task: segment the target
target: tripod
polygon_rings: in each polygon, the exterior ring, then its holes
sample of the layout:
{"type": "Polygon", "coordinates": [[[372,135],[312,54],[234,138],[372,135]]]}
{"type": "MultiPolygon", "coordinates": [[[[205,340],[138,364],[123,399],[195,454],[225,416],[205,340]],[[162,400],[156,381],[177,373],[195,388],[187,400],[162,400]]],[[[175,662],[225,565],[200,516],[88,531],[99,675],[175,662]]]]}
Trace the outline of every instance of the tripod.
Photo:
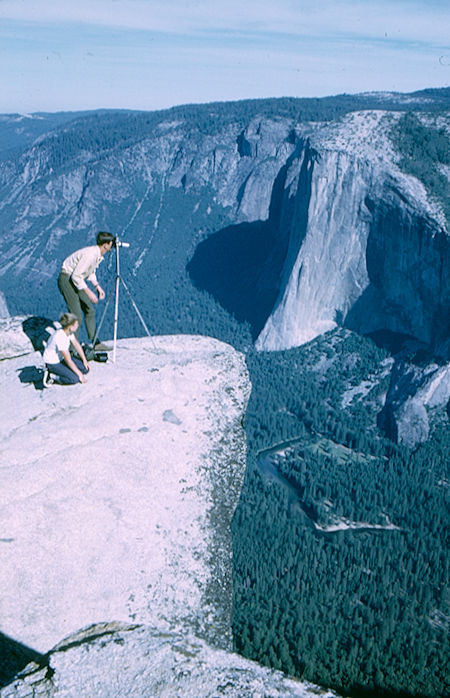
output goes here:
{"type": "Polygon", "coordinates": [[[125,282],[120,274],[120,260],[119,251],[120,247],[128,248],[131,244],[124,242],[120,242],[117,236],[115,241],[116,261],[116,271],[115,280],[108,295],[106,302],[93,342],[94,347],[97,339],[107,311],[113,292],[115,295],[114,318],[113,356],[112,361],[116,362],[117,335],[119,306],[119,294],[120,284],[121,282],[129,297],[138,317],[139,318],[148,337],[151,337],[149,330],[125,282]]]}

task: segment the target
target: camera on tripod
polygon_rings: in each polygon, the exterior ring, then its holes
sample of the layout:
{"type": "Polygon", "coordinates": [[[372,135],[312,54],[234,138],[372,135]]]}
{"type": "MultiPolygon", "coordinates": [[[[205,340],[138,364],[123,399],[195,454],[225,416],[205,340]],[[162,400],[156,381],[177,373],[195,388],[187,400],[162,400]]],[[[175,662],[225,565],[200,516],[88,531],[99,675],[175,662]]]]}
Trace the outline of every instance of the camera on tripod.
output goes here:
{"type": "MultiPolygon", "coordinates": [[[[148,337],[151,337],[150,332],[141,313],[138,308],[133,297],[120,273],[120,261],[119,248],[130,248],[130,243],[121,241],[117,235],[112,246],[116,251],[115,257],[116,263],[116,269],[115,280],[107,299],[101,320],[98,327],[96,335],[98,335],[104,320],[111,296],[115,294],[114,324],[113,341],[113,363],[116,359],[117,331],[118,325],[119,301],[119,289],[121,283],[125,290],[137,315],[139,318],[148,337]]],[[[106,359],[97,353],[96,360],[101,361],[107,360],[107,355],[106,359]]],[[[93,341],[95,343],[96,336],[93,341]]]]}

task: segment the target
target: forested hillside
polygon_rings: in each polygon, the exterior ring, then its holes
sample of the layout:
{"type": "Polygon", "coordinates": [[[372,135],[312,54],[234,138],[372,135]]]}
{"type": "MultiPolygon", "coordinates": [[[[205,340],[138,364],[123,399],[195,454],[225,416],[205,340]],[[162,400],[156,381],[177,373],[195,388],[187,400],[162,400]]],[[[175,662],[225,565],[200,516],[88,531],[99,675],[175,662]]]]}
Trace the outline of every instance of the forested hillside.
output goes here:
{"type": "Polygon", "coordinates": [[[448,501],[450,442],[448,423],[442,416],[436,420],[434,438],[413,452],[392,444],[381,435],[375,423],[376,404],[382,402],[390,356],[369,339],[333,332],[305,347],[285,352],[248,355],[253,388],[246,421],[249,449],[247,481],[233,524],[235,583],[234,635],[236,648],[248,657],[352,695],[390,695],[444,696],[448,680],[448,501]]]}
{"type": "Polygon", "coordinates": [[[444,127],[438,128],[425,125],[412,113],[406,113],[398,122],[393,130],[393,137],[402,155],[400,166],[407,172],[413,175],[423,182],[430,196],[435,198],[442,203],[448,226],[450,226],[450,190],[448,178],[444,172],[450,167],[450,150],[448,142],[448,135],[444,127]]]}

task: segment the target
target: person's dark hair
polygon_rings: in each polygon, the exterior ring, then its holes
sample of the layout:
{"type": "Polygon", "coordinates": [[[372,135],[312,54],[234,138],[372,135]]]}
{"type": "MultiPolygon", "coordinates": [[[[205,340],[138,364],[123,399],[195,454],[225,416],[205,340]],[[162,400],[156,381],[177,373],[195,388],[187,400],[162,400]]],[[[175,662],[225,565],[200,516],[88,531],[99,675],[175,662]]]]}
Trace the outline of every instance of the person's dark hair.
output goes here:
{"type": "Polygon", "coordinates": [[[115,236],[108,232],[98,232],[96,242],[98,246],[100,246],[106,243],[111,242],[115,243],[115,236]]]}

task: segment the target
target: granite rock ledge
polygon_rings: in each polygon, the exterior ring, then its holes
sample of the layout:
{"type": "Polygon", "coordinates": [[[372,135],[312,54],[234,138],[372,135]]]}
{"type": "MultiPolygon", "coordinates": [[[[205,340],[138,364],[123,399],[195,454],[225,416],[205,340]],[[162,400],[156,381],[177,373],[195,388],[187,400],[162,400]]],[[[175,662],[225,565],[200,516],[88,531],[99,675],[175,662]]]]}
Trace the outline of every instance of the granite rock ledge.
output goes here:
{"type": "Polygon", "coordinates": [[[76,698],[124,696],[312,695],[321,689],[287,678],[232,653],[231,630],[231,541],[229,524],[239,496],[245,469],[245,439],[242,420],[250,389],[244,357],[225,343],[194,335],[119,340],[116,363],[92,364],[88,384],[69,387],[54,386],[43,391],[39,382],[42,357],[30,347],[29,353],[9,358],[3,352],[0,370],[2,384],[0,530],[0,602],[2,663],[0,697],[51,696],[76,698]]]}

